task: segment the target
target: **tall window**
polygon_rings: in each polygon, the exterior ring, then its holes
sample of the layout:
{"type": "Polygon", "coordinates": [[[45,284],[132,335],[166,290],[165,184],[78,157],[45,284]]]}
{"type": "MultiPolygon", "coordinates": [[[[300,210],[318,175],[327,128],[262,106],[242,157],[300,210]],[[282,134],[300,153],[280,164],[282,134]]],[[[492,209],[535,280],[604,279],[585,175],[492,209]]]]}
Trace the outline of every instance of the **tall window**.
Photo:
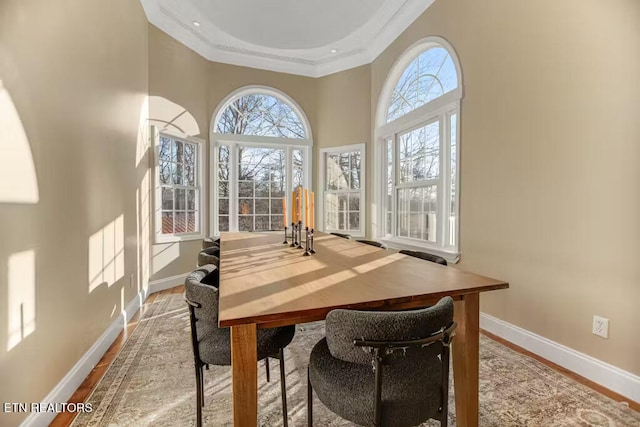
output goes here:
{"type": "Polygon", "coordinates": [[[434,37],[426,39],[410,48],[400,59],[390,73],[380,98],[377,117],[378,161],[381,169],[380,216],[383,220],[379,222],[378,233],[392,244],[402,247],[425,249],[446,254],[451,259],[457,257],[458,245],[458,157],[457,146],[459,108],[462,91],[458,61],[452,49],[444,39],[434,37]]]}
{"type": "Polygon", "coordinates": [[[301,186],[310,187],[310,129],[302,110],[287,96],[273,89],[261,87],[248,87],[235,92],[224,101],[214,117],[212,141],[212,164],[216,169],[212,175],[213,185],[218,190],[211,193],[214,208],[211,220],[215,231],[226,231],[278,230],[290,221],[291,207],[288,206],[288,218],[284,218],[282,200],[284,196],[290,206],[291,192],[301,186]]]}
{"type": "Polygon", "coordinates": [[[201,141],[193,138],[181,137],[165,133],[158,133],[156,137],[155,149],[156,161],[156,241],[169,241],[201,238],[203,234],[201,209],[202,183],[201,141]]]}
{"type": "Polygon", "coordinates": [[[321,183],[323,194],[322,214],[324,231],[329,232],[337,231],[358,236],[364,236],[365,232],[364,214],[365,194],[364,190],[365,150],[364,144],[330,148],[321,150],[321,183]]]}

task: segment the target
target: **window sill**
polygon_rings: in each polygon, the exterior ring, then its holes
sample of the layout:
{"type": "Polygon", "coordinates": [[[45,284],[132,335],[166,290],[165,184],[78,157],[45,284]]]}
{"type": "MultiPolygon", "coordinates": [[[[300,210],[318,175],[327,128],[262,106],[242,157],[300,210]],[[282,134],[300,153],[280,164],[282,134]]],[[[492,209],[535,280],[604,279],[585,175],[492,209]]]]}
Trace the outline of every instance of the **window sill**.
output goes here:
{"type": "Polygon", "coordinates": [[[398,250],[406,249],[407,250],[422,251],[443,257],[447,262],[449,264],[455,264],[459,262],[460,258],[460,253],[447,251],[432,246],[416,244],[411,242],[407,242],[406,240],[390,238],[381,238],[380,241],[385,243],[390,248],[398,250]]]}
{"type": "Polygon", "coordinates": [[[155,242],[153,243],[158,244],[173,243],[190,241],[201,240],[205,238],[204,233],[199,233],[197,234],[171,235],[156,235],[155,242]]]}

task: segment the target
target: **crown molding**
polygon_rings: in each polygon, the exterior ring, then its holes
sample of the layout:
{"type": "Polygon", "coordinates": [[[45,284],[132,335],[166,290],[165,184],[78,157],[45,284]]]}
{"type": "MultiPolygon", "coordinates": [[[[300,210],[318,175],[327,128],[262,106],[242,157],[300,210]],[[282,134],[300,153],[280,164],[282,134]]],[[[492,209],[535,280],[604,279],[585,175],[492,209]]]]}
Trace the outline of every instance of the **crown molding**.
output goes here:
{"type": "Polygon", "coordinates": [[[308,49],[287,50],[260,46],[237,39],[219,29],[209,22],[201,20],[201,26],[197,28],[192,25],[192,20],[184,17],[199,16],[199,12],[188,1],[166,0],[141,0],[149,22],[208,60],[223,63],[311,77],[320,77],[370,63],[385,49],[432,4],[434,0],[386,0],[371,20],[338,42],[325,46],[308,49]],[[331,55],[330,49],[335,45],[345,52],[331,55]]]}

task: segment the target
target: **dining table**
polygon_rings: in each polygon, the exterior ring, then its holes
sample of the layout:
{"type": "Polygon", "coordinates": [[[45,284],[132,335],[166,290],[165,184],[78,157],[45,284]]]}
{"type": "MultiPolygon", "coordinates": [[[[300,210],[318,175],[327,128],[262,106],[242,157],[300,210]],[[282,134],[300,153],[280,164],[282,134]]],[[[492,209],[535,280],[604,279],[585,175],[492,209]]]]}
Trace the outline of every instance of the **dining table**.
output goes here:
{"type": "Polygon", "coordinates": [[[231,327],[232,394],[234,426],[257,427],[257,329],[283,326],[323,320],[330,311],[337,308],[367,310],[399,310],[430,306],[446,295],[454,299],[454,319],[457,324],[452,350],[456,420],[459,427],[477,426],[479,417],[479,293],[509,288],[507,282],[449,266],[441,265],[403,254],[316,231],[313,240],[314,253],[307,255],[305,249],[292,244],[290,235],[286,241],[284,232],[221,232],[220,286],[219,291],[219,327],[231,327]]]}

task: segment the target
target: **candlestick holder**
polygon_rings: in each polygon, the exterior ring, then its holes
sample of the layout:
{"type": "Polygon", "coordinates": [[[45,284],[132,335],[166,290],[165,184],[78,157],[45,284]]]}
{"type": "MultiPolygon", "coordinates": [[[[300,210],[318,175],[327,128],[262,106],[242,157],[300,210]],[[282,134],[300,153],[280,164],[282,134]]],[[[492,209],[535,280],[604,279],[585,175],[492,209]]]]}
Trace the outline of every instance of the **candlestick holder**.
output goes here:
{"type": "Polygon", "coordinates": [[[287,235],[287,227],[285,224],[284,229],[284,234],[285,238],[284,239],[283,244],[287,245],[288,244],[287,235]]]}
{"type": "Polygon", "coordinates": [[[298,224],[298,244],[297,248],[299,249],[303,249],[303,247],[301,243],[302,235],[302,221],[299,221],[298,224]]]}
{"type": "Polygon", "coordinates": [[[314,248],[314,228],[312,228],[310,232],[310,243],[311,249],[310,247],[310,252],[314,254],[316,252],[314,248]]]}
{"type": "Polygon", "coordinates": [[[296,239],[297,237],[296,225],[293,221],[291,224],[292,235],[291,233],[291,242],[290,247],[296,247],[297,245],[296,239]]]}
{"type": "Polygon", "coordinates": [[[305,227],[305,253],[302,255],[306,256],[310,256],[311,255],[310,248],[310,231],[308,227],[305,227]]]}

